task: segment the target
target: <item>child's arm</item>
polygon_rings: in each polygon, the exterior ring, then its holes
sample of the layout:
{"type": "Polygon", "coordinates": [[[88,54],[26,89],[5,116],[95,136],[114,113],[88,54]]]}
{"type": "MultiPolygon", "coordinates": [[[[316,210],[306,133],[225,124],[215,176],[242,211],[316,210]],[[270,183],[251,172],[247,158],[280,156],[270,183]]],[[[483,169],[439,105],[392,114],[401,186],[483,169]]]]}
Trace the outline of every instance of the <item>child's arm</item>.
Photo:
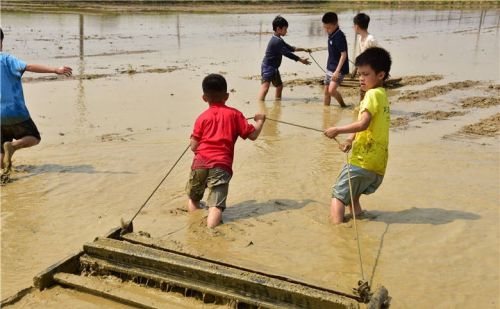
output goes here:
{"type": "Polygon", "coordinates": [[[54,73],[60,75],[71,76],[72,74],[72,68],[66,66],[58,67],[60,68],[45,66],[46,65],[34,64],[27,64],[25,71],[28,71],[38,73],[54,73]]]}
{"type": "Polygon", "coordinates": [[[336,127],[330,127],[324,131],[324,135],[332,139],[336,137],[337,135],[347,133],[353,133],[360,132],[365,130],[369,127],[371,120],[371,114],[367,110],[363,111],[359,120],[353,123],[344,126],[336,127]]]}
{"type": "Polygon", "coordinates": [[[199,143],[199,141],[192,137],[191,136],[190,143],[190,147],[193,152],[195,152],[198,147],[199,143]]]}
{"type": "Polygon", "coordinates": [[[264,113],[256,113],[254,117],[254,121],[256,122],[255,127],[254,125],[255,129],[248,137],[249,139],[253,141],[257,139],[261,132],[265,121],[266,117],[264,113]]]}
{"type": "Polygon", "coordinates": [[[348,52],[344,51],[342,52],[340,57],[339,62],[335,71],[332,76],[332,79],[335,81],[337,81],[341,70],[347,58],[347,53],[348,52]]]}

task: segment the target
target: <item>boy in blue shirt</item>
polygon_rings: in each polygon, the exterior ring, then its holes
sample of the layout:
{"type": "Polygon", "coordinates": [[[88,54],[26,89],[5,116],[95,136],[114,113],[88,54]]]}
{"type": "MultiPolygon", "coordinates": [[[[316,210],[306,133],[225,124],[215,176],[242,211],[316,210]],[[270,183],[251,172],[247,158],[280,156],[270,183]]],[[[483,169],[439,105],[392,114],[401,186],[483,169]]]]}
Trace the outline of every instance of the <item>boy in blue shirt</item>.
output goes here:
{"type": "Polygon", "coordinates": [[[271,83],[276,87],[276,92],[275,99],[281,99],[283,85],[279,70],[283,55],[295,61],[299,61],[304,64],[309,65],[310,63],[307,58],[301,58],[293,53],[297,51],[310,51],[307,49],[294,47],[287,44],[281,37],[287,35],[288,22],[282,16],[277,16],[272,22],[274,34],[268,44],[264,58],[261,67],[262,85],[259,94],[259,100],[264,101],[271,83]]]}
{"type": "Polygon", "coordinates": [[[37,145],[40,141],[40,135],[36,126],[31,117],[25,104],[21,80],[22,75],[26,71],[41,73],[54,73],[69,76],[72,74],[72,68],[64,66],[58,68],[35,64],[28,64],[9,54],[3,52],[3,45],[4,33],[0,27],[0,63],[1,85],[0,101],[1,109],[1,162],[2,174],[9,174],[11,169],[12,156],[16,150],[37,145]]]}
{"type": "Polygon", "coordinates": [[[386,92],[383,86],[384,82],[388,77],[392,62],[390,55],[386,50],[378,47],[373,47],[367,49],[356,58],[355,64],[358,69],[361,89],[367,92],[361,102],[357,122],[338,127],[330,127],[323,132],[327,137],[334,138],[339,134],[351,133],[340,147],[342,151],[347,152],[352,148],[352,153],[351,157],[340,173],[335,184],[332,189],[332,198],[330,211],[331,219],[334,224],[343,223],[345,207],[349,206],[350,212],[357,216],[363,213],[360,203],[360,194],[370,194],[375,192],[381,184],[384,177],[388,159],[388,150],[390,119],[390,108],[386,92]],[[352,186],[352,193],[349,187],[349,175],[352,186]]]}
{"type": "Polygon", "coordinates": [[[337,89],[343,80],[345,75],[349,73],[348,55],[347,42],[344,34],[340,29],[338,25],[338,18],[336,13],[332,12],[326,12],[322,18],[323,26],[328,35],[328,53],[327,70],[324,81],[325,86],[324,99],[324,105],[330,105],[332,95],[336,99],[341,107],[345,107],[347,106],[344,102],[342,96],[337,89]]]}

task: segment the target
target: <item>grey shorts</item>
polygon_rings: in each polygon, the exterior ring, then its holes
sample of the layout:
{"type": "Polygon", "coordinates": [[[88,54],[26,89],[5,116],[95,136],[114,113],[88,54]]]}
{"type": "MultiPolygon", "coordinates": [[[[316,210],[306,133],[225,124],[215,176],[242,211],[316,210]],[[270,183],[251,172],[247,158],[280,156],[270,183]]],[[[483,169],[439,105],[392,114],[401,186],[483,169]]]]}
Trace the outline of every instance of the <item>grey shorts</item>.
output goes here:
{"type": "MultiPolygon", "coordinates": [[[[327,71],[324,80],[324,85],[328,86],[332,80],[333,72],[329,71],[327,71]]],[[[338,81],[337,79],[337,84],[341,84],[345,76],[345,74],[339,74],[338,81]]]]}
{"type": "Polygon", "coordinates": [[[189,180],[186,186],[186,192],[191,199],[197,202],[202,199],[206,188],[209,188],[209,194],[207,200],[207,207],[217,207],[223,211],[226,207],[226,199],[227,199],[229,183],[232,176],[229,172],[219,168],[213,168],[211,169],[196,169],[191,171],[189,180]]]}
{"type": "MultiPolygon", "coordinates": [[[[350,170],[353,197],[360,196],[362,193],[367,195],[375,192],[381,184],[384,177],[373,172],[354,165],[350,165],[351,169],[350,170]]],[[[332,188],[332,198],[336,198],[341,201],[345,206],[350,205],[351,201],[349,189],[349,181],[347,168],[348,164],[345,164],[340,173],[335,184],[332,188]]]]}

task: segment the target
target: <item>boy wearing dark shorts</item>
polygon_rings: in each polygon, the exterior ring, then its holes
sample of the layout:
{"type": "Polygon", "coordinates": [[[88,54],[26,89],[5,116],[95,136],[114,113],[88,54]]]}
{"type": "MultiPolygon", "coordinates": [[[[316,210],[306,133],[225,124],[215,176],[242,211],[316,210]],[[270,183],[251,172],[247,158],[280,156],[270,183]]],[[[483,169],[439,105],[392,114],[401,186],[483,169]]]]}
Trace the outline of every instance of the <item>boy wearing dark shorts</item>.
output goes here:
{"type": "Polygon", "coordinates": [[[388,77],[392,61],[389,53],[384,49],[377,47],[372,47],[360,54],[356,59],[355,64],[358,70],[361,89],[367,92],[361,102],[357,121],[348,125],[337,127],[331,127],[325,130],[324,135],[334,139],[338,134],[351,133],[345,142],[339,146],[342,151],[347,152],[352,148],[352,154],[348,163],[343,168],[332,190],[332,199],[330,211],[331,219],[334,224],[343,223],[345,207],[349,206],[351,214],[361,215],[363,211],[359,201],[361,194],[370,194],[375,192],[382,182],[388,161],[388,149],[390,118],[390,108],[386,92],[383,86],[384,82],[388,77]],[[352,201],[349,186],[349,175],[352,186],[352,201]]]}
{"type": "Polygon", "coordinates": [[[328,35],[328,53],[327,68],[324,83],[325,87],[324,94],[324,105],[330,105],[332,96],[336,99],[341,107],[345,107],[347,106],[344,102],[342,96],[338,90],[338,89],[346,74],[349,73],[348,55],[347,42],[344,33],[339,29],[337,13],[331,12],[326,12],[322,18],[323,26],[328,35]]]}
{"type": "Polygon", "coordinates": [[[209,108],[197,118],[191,137],[191,149],[195,154],[191,168],[190,176],[186,188],[188,196],[188,211],[191,212],[201,208],[200,202],[203,197],[206,188],[210,189],[207,200],[208,211],[207,226],[212,229],[221,222],[223,212],[226,207],[226,202],[230,180],[232,176],[232,165],[234,154],[234,146],[238,138],[256,140],[262,129],[266,116],[262,113],[257,113],[254,117],[255,125],[250,124],[239,110],[224,105],[228,98],[226,79],[218,74],[210,74],[204,78],[202,83],[203,93],[202,99],[209,104],[209,108]]]}
{"type": "Polygon", "coordinates": [[[301,58],[293,53],[297,51],[310,51],[307,49],[294,47],[287,44],[282,37],[287,34],[288,23],[287,20],[280,16],[277,16],[272,22],[274,34],[268,44],[261,68],[262,85],[259,94],[259,100],[264,101],[271,84],[276,87],[276,92],[275,99],[281,99],[283,86],[279,70],[283,55],[295,61],[299,61],[304,64],[308,65],[310,63],[307,58],[301,58]]]}
{"type": "Polygon", "coordinates": [[[9,174],[12,166],[12,156],[16,150],[37,145],[41,139],[40,134],[35,124],[31,118],[28,110],[25,104],[21,80],[22,75],[26,71],[41,73],[50,73],[63,74],[69,77],[72,73],[72,69],[64,66],[58,68],[45,66],[37,64],[28,64],[9,54],[3,52],[3,45],[4,33],[0,28],[0,52],[1,96],[0,100],[1,106],[1,162],[2,174],[9,174]]]}

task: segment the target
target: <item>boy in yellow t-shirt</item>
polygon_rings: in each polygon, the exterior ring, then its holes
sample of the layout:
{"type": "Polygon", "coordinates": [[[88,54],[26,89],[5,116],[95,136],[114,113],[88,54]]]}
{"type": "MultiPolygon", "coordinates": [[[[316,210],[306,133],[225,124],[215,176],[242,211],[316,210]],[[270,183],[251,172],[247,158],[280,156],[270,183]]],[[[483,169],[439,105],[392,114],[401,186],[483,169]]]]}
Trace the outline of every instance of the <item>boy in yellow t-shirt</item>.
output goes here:
{"type": "Polygon", "coordinates": [[[376,191],[382,182],[388,159],[388,144],[390,120],[390,110],[386,92],[382,85],[388,77],[392,61],[389,53],[382,48],[372,47],[360,54],[356,59],[355,64],[358,70],[361,90],[366,91],[365,97],[361,102],[357,121],[348,125],[328,128],[323,132],[327,137],[334,138],[339,134],[351,133],[344,143],[339,146],[342,151],[347,152],[352,148],[352,154],[348,164],[343,167],[332,190],[332,199],[330,211],[331,219],[334,224],[342,223],[344,219],[345,207],[349,205],[350,213],[354,212],[357,217],[363,212],[359,201],[361,194],[370,194],[376,191]],[[349,189],[348,166],[350,167],[353,201],[351,201],[349,189]]]}

